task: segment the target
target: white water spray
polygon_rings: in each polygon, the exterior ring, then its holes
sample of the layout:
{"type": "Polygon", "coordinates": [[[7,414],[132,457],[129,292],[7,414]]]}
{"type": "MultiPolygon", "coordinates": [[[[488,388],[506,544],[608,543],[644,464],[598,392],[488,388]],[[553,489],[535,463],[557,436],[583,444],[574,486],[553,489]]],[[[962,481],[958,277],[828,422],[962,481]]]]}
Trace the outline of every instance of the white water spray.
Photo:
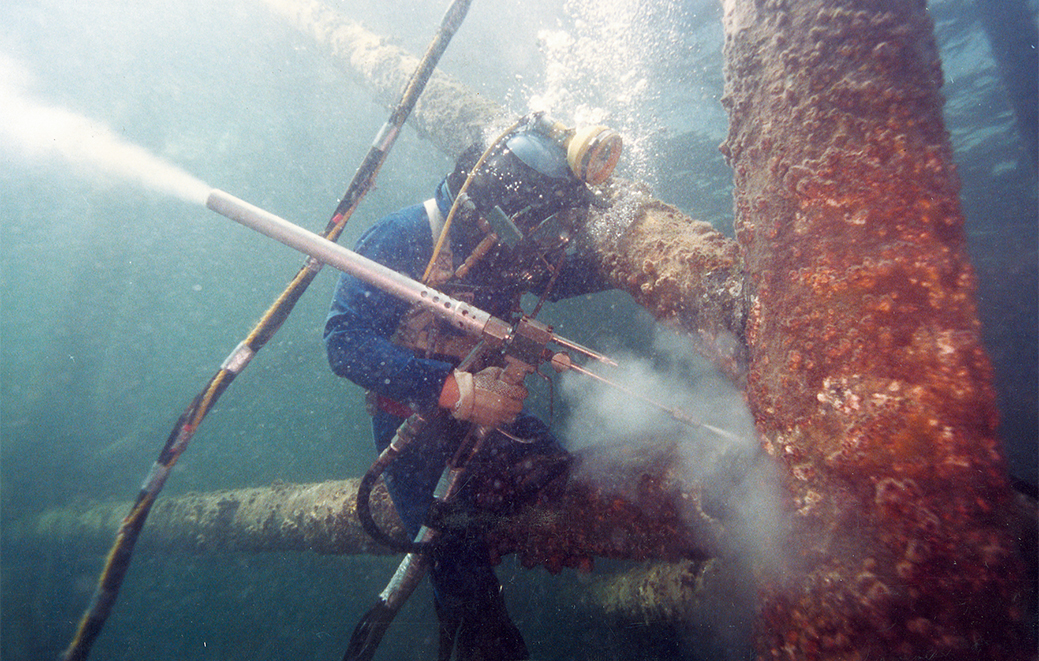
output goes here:
{"type": "Polygon", "coordinates": [[[105,125],[68,110],[46,104],[32,98],[23,91],[28,77],[22,68],[0,54],[0,139],[0,151],[34,161],[59,159],[87,174],[112,176],[185,201],[203,205],[211,188],[206,183],[139,146],[126,141],[105,125]]]}
{"type": "MultiPolygon", "coordinates": [[[[724,581],[716,595],[705,597],[702,611],[725,640],[732,631],[734,648],[748,630],[753,611],[753,588],[748,566],[771,572],[785,560],[781,509],[782,495],[769,459],[759,448],[754,421],[741,393],[695,352],[689,338],[660,329],[653,340],[653,358],[617,356],[620,368],[598,370],[626,390],[613,389],[579,374],[565,373],[562,382],[563,395],[571,409],[566,432],[572,450],[593,444],[603,449],[605,454],[649,458],[675,453],[675,472],[691,491],[702,490],[713,516],[720,516],[728,533],[725,546],[724,581]],[[641,404],[643,397],[683,411],[700,423],[700,427],[681,423],[655,407],[641,404]],[[707,424],[724,433],[705,429],[707,424]]],[[[580,467],[586,477],[607,486],[615,485],[615,477],[609,475],[610,459],[599,465],[587,460],[580,467]]],[[[704,500],[690,500],[691,513],[698,515],[704,500]]]]}
{"type": "MultiPolygon", "coordinates": [[[[634,454],[652,454],[657,445],[674,443],[683,463],[682,473],[693,483],[705,484],[742,479],[739,471],[756,462],[761,453],[754,421],[742,393],[697,353],[689,339],[666,329],[657,329],[652,349],[655,360],[633,356],[618,356],[619,368],[596,369],[622,388],[609,387],[580,374],[565,373],[562,382],[562,395],[571,408],[566,433],[572,449],[591,444],[623,447],[634,454]],[[682,413],[677,417],[639,400],[650,400],[682,413]],[[694,421],[691,425],[682,421],[687,417],[694,421]]],[[[779,494],[742,492],[743,503],[730,503],[740,509],[754,510],[743,513],[749,518],[772,517],[779,494]]],[[[756,489],[770,490],[774,485],[769,480],[754,476],[756,489]]],[[[771,524],[759,519],[753,527],[763,531],[771,524]]]]}

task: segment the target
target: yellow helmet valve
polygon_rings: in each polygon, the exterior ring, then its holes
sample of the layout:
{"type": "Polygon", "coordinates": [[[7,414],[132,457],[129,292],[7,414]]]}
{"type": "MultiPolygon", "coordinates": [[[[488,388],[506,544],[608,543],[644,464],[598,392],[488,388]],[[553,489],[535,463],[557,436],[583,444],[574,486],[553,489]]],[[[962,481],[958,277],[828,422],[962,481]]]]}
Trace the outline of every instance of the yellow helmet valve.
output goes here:
{"type": "Polygon", "coordinates": [[[605,126],[590,126],[577,130],[567,143],[567,160],[572,171],[579,179],[590,185],[597,185],[609,178],[618,162],[622,151],[622,140],[619,134],[605,126]]]}

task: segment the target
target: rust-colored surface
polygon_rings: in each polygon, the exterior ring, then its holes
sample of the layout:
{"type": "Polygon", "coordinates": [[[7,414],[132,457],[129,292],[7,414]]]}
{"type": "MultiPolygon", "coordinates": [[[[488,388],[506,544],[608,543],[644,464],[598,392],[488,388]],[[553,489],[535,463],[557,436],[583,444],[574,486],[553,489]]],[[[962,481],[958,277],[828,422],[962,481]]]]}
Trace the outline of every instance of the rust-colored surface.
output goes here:
{"type": "Polygon", "coordinates": [[[590,570],[593,557],[635,560],[658,560],[703,559],[714,556],[722,546],[726,532],[721,521],[704,510],[706,484],[696,484],[683,480],[673,445],[658,452],[634,451],[579,455],[579,467],[563,493],[521,511],[487,534],[489,545],[499,553],[518,553],[522,564],[529,568],[541,564],[554,574],[566,567],[590,570]]]}
{"type": "Polygon", "coordinates": [[[747,313],[742,259],[738,245],[705,222],[694,220],[676,208],[644,194],[635,185],[618,182],[612,187],[609,208],[604,211],[594,211],[583,235],[590,242],[604,275],[616,288],[626,291],[659,321],[687,332],[703,353],[709,357],[731,378],[740,383],[746,366],[744,327],[747,313]]]}
{"type": "Polygon", "coordinates": [[[765,449],[783,466],[792,522],[784,575],[766,576],[758,636],[761,659],[1011,659],[1031,656],[1035,649],[1023,638],[1020,564],[1007,528],[1011,499],[999,443],[990,365],[982,346],[974,300],[975,278],[967,257],[955,169],[941,114],[941,71],[925,3],[899,0],[727,0],[726,9],[727,104],[731,129],[723,149],[735,171],[736,235],[744,252],[754,294],[747,333],[750,355],[748,396],[765,449]]]}

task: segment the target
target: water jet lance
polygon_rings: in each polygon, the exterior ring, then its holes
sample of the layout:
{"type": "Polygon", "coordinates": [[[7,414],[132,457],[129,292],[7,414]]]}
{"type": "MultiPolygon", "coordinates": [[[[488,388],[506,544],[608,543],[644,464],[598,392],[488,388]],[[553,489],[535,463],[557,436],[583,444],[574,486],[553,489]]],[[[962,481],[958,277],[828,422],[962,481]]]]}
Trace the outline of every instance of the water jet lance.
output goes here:
{"type": "Polygon", "coordinates": [[[696,428],[702,428],[728,440],[738,440],[734,435],[720,428],[697,420],[687,413],[652,400],[617,383],[572,363],[567,350],[616,368],[617,362],[584,346],[553,333],[551,328],[528,318],[513,326],[467,303],[456,299],[393,270],[219,189],[213,189],[207,198],[206,206],[213,211],[308,255],[314,260],[313,269],[328,264],[410,304],[422,306],[465,333],[482,338],[494,349],[516,342],[530,342],[529,333],[545,334],[540,341],[540,347],[552,342],[563,349],[559,352],[540,351],[529,357],[530,371],[536,371],[539,364],[548,361],[558,372],[572,370],[590,377],[664,412],[677,421],[696,428]]]}
{"type": "MultiPolygon", "coordinates": [[[[250,204],[222,190],[213,189],[207,198],[206,206],[215,212],[310,256],[316,263],[313,268],[326,264],[355,277],[407,303],[424,307],[464,333],[480,337],[496,348],[517,338],[513,328],[507,323],[482,310],[421,283],[260,208],[250,204]]],[[[548,341],[592,359],[615,366],[616,362],[590,349],[552,333],[548,341]]]]}

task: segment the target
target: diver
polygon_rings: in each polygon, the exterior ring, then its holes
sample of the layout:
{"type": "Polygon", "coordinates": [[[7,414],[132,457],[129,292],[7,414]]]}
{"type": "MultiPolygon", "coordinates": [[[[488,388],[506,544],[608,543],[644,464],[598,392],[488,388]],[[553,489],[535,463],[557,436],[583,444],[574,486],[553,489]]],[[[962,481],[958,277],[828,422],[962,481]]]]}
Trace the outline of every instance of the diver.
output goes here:
{"type": "MultiPolygon", "coordinates": [[[[592,158],[573,137],[538,114],[522,119],[486,149],[476,144],[465,151],[430,199],[383,217],[357,241],[356,252],[512,323],[524,315],[520,300],[529,293],[541,302],[605,290],[609,286],[573,239],[576,225],[595,197],[586,182],[599,183],[611,173],[620,152],[620,137],[603,127],[578,139],[599,150],[592,158]]],[[[412,538],[429,519],[433,491],[448,460],[472,424],[497,428],[470,464],[459,500],[464,506],[491,516],[503,515],[564,482],[571,460],[547,425],[525,409],[526,387],[503,381],[500,357],[484,356],[466,372],[456,369],[479,341],[347,274],[340,275],[323,333],[332,372],[365,388],[376,447],[382,452],[404,421],[414,412],[437,411],[411,448],[386,469],[385,483],[406,529],[412,538]]],[[[453,648],[459,661],[507,661],[529,658],[525,642],[507,612],[489,553],[476,527],[443,528],[428,566],[440,628],[440,659],[450,660],[453,648]]]]}

